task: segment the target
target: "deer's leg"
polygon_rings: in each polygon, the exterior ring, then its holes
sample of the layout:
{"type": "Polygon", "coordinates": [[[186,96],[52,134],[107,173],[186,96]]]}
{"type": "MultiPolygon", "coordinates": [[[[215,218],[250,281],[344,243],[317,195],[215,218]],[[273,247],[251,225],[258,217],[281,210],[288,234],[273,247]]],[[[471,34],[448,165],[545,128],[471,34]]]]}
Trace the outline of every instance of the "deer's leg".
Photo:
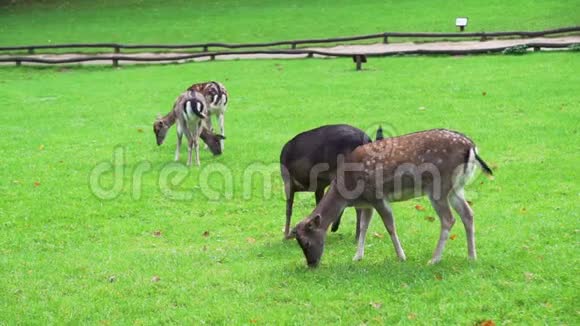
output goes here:
{"type": "Polygon", "coordinates": [[[183,131],[187,139],[188,143],[187,142],[188,148],[188,155],[187,166],[191,166],[192,160],[192,154],[193,142],[193,138],[189,128],[185,128],[183,131]]]}
{"type": "Polygon", "coordinates": [[[192,137],[188,137],[188,155],[187,166],[191,166],[192,162],[192,158],[193,142],[194,142],[192,137]]]}
{"type": "MultiPolygon", "coordinates": [[[[380,215],[387,230],[393,243],[396,253],[399,259],[403,261],[407,259],[403,249],[401,245],[396,231],[396,227],[393,216],[391,207],[384,201],[382,200],[375,203],[374,207],[380,215]]],[[[362,226],[361,229],[362,232],[362,226]]]]}
{"type": "Polygon", "coordinates": [[[450,195],[450,203],[454,210],[459,214],[465,229],[466,233],[468,252],[469,258],[474,260],[477,258],[475,240],[475,228],[474,221],[473,212],[466,200],[462,191],[460,192],[455,192],[450,195]]]}
{"type": "MultiPolygon", "coordinates": [[[[202,121],[202,127],[204,127],[208,130],[212,132],[213,132],[213,130],[211,114],[208,114],[207,119],[204,119],[203,123],[202,121]]],[[[207,150],[208,148],[208,146],[205,142],[204,144],[204,150],[207,150]]]]}
{"type": "MultiPolygon", "coordinates": [[[[224,112],[220,112],[218,115],[218,121],[220,128],[221,135],[225,137],[225,132],[224,121],[225,117],[224,112]]],[[[224,147],[224,139],[220,139],[220,143],[222,151],[223,151],[224,147]]],[[[225,108],[224,109],[225,111],[225,108]]]]}
{"type": "Polygon", "coordinates": [[[361,209],[360,220],[360,234],[357,240],[358,244],[357,245],[357,250],[353,260],[357,261],[361,260],[364,256],[364,249],[366,237],[367,230],[371,220],[373,212],[373,208],[367,208],[361,209]]]}
{"type": "Polygon", "coordinates": [[[183,135],[183,131],[182,131],[180,126],[178,122],[177,127],[177,142],[175,156],[175,161],[179,161],[181,144],[183,135]]]}
{"type": "Polygon", "coordinates": [[[358,240],[360,236],[360,228],[362,209],[357,208],[356,211],[356,226],[355,237],[355,241],[359,241],[358,240]]]}
{"type": "Polygon", "coordinates": [[[446,196],[442,197],[444,198],[438,199],[431,198],[431,202],[433,207],[436,211],[439,217],[441,224],[441,228],[440,235],[437,246],[434,253],[432,259],[427,263],[434,264],[438,263],[441,259],[443,251],[451,229],[455,222],[455,220],[453,216],[446,196]]]}
{"type": "Polygon", "coordinates": [[[286,220],[284,232],[285,236],[286,239],[290,239],[294,237],[293,236],[290,231],[290,227],[292,212],[294,197],[294,190],[293,190],[291,185],[291,181],[285,183],[286,201],[286,220]]]}

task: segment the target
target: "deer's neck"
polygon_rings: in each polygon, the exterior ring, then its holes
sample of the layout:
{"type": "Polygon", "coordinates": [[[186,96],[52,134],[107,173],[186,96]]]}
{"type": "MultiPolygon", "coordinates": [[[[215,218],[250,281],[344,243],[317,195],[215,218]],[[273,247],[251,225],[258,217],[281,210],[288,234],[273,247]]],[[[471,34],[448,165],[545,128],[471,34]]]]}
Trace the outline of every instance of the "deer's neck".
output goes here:
{"type": "Polygon", "coordinates": [[[340,213],[347,207],[347,200],[342,197],[339,192],[334,182],[329,189],[315,209],[314,214],[321,214],[321,228],[326,229],[339,218],[340,213]]]}
{"type": "Polygon", "coordinates": [[[176,112],[173,110],[161,118],[161,120],[168,124],[170,126],[174,124],[175,124],[176,118],[176,112]]]}

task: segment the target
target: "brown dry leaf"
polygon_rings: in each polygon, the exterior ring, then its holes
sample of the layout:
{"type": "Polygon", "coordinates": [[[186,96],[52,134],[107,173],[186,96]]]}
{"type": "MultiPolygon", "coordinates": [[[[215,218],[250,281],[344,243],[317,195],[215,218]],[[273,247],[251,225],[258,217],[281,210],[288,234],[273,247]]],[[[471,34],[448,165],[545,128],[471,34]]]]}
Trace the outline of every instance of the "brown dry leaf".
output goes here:
{"type": "Polygon", "coordinates": [[[382,307],[382,303],[380,302],[370,302],[370,304],[373,308],[378,309],[380,309],[382,307]]]}
{"type": "Polygon", "coordinates": [[[455,240],[457,237],[457,235],[456,234],[452,234],[450,237],[451,240],[455,240]]]}
{"type": "Polygon", "coordinates": [[[415,205],[415,209],[419,211],[423,211],[426,209],[421,205],[415,205]]]}
{"type": "Polygon", "coordinates": [[[524,207],[523,206],[520,210],[521,215],[522,214],[526,214],[527,213],[527,209],[524,207]]]}
{"type": "Polygon", "coordinates": [[[437,273],[435,275],[435,279],[440,281],[443,280],[443,276],[441,274],[437,273]]]}
{"type": "Polygon", "coordinates": [[[494,321],[490,320],[486,320],[482,321],[477,325],[482,326],[494,326],[496,325],[494,321]]]}
{"type": "Polygon", "coordinates": [[[35,187],[37,187],[41,185],[41,183],[37,181],[35,181],[34,184],[35,187]]]}
{"type": "Polygon", "coordinates": [[[209,231],[204,231],[202,235],[204,237],[208,237],[209,235],[209,231]]]}
{"type": "Polygon", "coordinates": [[[160,237],[162,236],[162,232],[159,230],[157,230],[153,232],[153,236],[156,237],[160,237]]]}
{"type": "Polygon", "coordinates": [[[256,242],[256,239],[252,237],[249,237],[245,240],[249,243],[252,244],[256,242]]]}
{"type": "Polygon", "coordinates": [[[418,316],[414,313],[412,312],[408,314],[407,317],[410,320],[415,320],[417,317],[418,316]]]}
{"type": "Polygon", "coordinates": [[[154,282],[155,283],[160,281],[160,277],[156,275],[152,277],[151,282],[154,282]]]}
{"type": "Polygon", "coordinates": [[[143,129],[141,128],[137,128],[137,132],[142,133],[143,133],[143,129]]]}
{"type": "Polygon", "coordinates": [[[41,151],[45,149],[45,145],[41,144],[39,147],[39,151],[40,149],[41,151]]]}
{"type": "Polygon", "coordinates": [[[373,235],[374,237],[382,239],[384,236],[383,234],[376,232],[374,232],[373,235]]]}
{"type": "Polygon", "coordinates": [[[13,180],[13,183],[16,184],[20,184],[21,183],[20,180],[13,180]]]}
{"type": "Polygon", "coordinates": [[[436,219],[432,216],[426,216],[424,219],[427,221],[432,222],[436,219]]]}
{"type": "Polygon", "coordinates": [[[484,96],[488,95],[487,94],[487,92],[483,91],[482,94],[484,96]]]}
{"type": "Polygon", "coordinates": [[[257,319],[250,319],[250,323],[254,323],[253,324],[257,323],[257,319]]]}

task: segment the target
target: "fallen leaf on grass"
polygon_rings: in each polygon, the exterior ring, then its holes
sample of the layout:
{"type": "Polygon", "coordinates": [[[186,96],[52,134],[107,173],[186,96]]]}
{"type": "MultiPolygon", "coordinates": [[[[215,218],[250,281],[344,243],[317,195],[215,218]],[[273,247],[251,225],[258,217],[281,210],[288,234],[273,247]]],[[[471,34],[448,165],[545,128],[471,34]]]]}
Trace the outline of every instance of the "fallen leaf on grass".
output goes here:
{"type": "Polygon", "coordinates": [[[155,283],[160,281],[160,277],[156,275],[152,277],[151,282],[155,283]]]}
{"type": "Polygon", "coordinates": [[[487,94],[487,92],[483,91],[482,94],[484,96],[488,95],[487,94]]]}
{"type": "Polygon", "coordinates": [[[41,151],[45,149],[45,147],[42,143],[39,147],[40,152],[41,151]]]}
{"type": "Polygon", "coordinates": [[[524,207],[523,206],[520,210],[521,215],[522,214],[526,214],[527,213],[527,209],[524,207]]]}
{"type": "Polygon", "coordinates": [[[20,184],[21,183],[20,180],[13,180],[13,183],[16,184],[20,184]]]}
{"type": "Polygon", "coordinates": [[[156,237],[160,237],[162,236],[162,232],[159,230],[157,230],[153,232],[153,236],[156,237]]]}
{"type": "Polygon", "coordinates": [[[421,205],[415,205],[415,209],[419,211],[423,211],[426,209],[421,205]]]}
{"type": "Polygon", "coordinates": [[[137,128],[137,132],[142,133],[143,133],[143,129],[141,128],[137,128]]]}
{"type": "Polygon", "coordinates": [[[411,313],[408,314],[407,317],[409,320],[415,320],[417,316],[416,314],[411,312],[411,313]]]}
{"type": "Polygon", "coordinates": [[[35,180],[34,185],[36,187],[38,187],[42,184],[40,182],[36,181],[35,180]]]}
{"type": "Polygon", "coordinates": [[[450,237],[451,240],[455,240],[457,237],[457,235],[456,234],[452,234],[450,237]]]}
{"type": "Polygon", "coordinates": [[[524,275],[527,281],[530,282],[530,281],[534,280],[535,276],[533,273],[529,272],[524,272],[524,275]]]}
{"type": "Polygon", "coordinates": [[[202,235],[204,237],[208,237],[209,235],[209,231],[204,231],[202,235]]]}
{"type": "Polygon", "coordinates": [[[113,275],[108,278],[108,282],[112,283],[116,281],[116,277],[117,276],[113,275]]]}
{"type": "Polygon", "coordinates": [[[256,242],[256,239],[251,237],[249,237],[245,240],[249,243],[252,244],[256,242]]]}
{"type": "Polygon", "coordinates": [[[496,325],[494,321],[490,320],[486,320],[479,322],[478,325],[481,326],[494,326],[496,325]]]}
{"type": "Polygon", "coordinates": [[[436,219],[432,216],[426,216],[424,219],[427,221],[432,222],[436,219]]]}
{"type": "Polygon", "coordinates": [[[443,276],[441,274],[437,273],[435,275],[435,279],[440,281],[443,280],[443,276]]]}
{"type": "Polygon", "coordinates": [[[378,309],[380,309],[382,307],[382,303],[378,302],[370,302],[370,304],[373,308],[378,309]]]}
{"type": "Polygon", "coordinates": [[[374,232],[373,235],[374,237],[382,239],[384,236],[383,234],[376,232],[374,232]]]}
{"type": "Polygon", "coordinates": [[[553,305],[551,303],[547,302],[546,301],[543,305],[544,307],[549,309],[553,307],[553,305]]]}
{"type": "Polygon", "coordinates": [[[257,323],[257,319],[250,319],[250,323],[254,323],[253,324],[257,323]]]}

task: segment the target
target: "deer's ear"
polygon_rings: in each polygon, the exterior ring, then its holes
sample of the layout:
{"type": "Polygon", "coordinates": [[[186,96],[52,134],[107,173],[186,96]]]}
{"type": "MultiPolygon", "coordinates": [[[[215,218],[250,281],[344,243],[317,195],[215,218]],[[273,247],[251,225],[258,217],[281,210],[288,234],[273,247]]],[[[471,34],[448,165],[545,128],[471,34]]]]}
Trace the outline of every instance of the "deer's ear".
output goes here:
{"type": "Polygon", "coordinates": [[[313,230],[320,227],[321,222],[321,218],[320,214],[316,214],[308,223],[307,226],[309,230],[313,230]]]}

